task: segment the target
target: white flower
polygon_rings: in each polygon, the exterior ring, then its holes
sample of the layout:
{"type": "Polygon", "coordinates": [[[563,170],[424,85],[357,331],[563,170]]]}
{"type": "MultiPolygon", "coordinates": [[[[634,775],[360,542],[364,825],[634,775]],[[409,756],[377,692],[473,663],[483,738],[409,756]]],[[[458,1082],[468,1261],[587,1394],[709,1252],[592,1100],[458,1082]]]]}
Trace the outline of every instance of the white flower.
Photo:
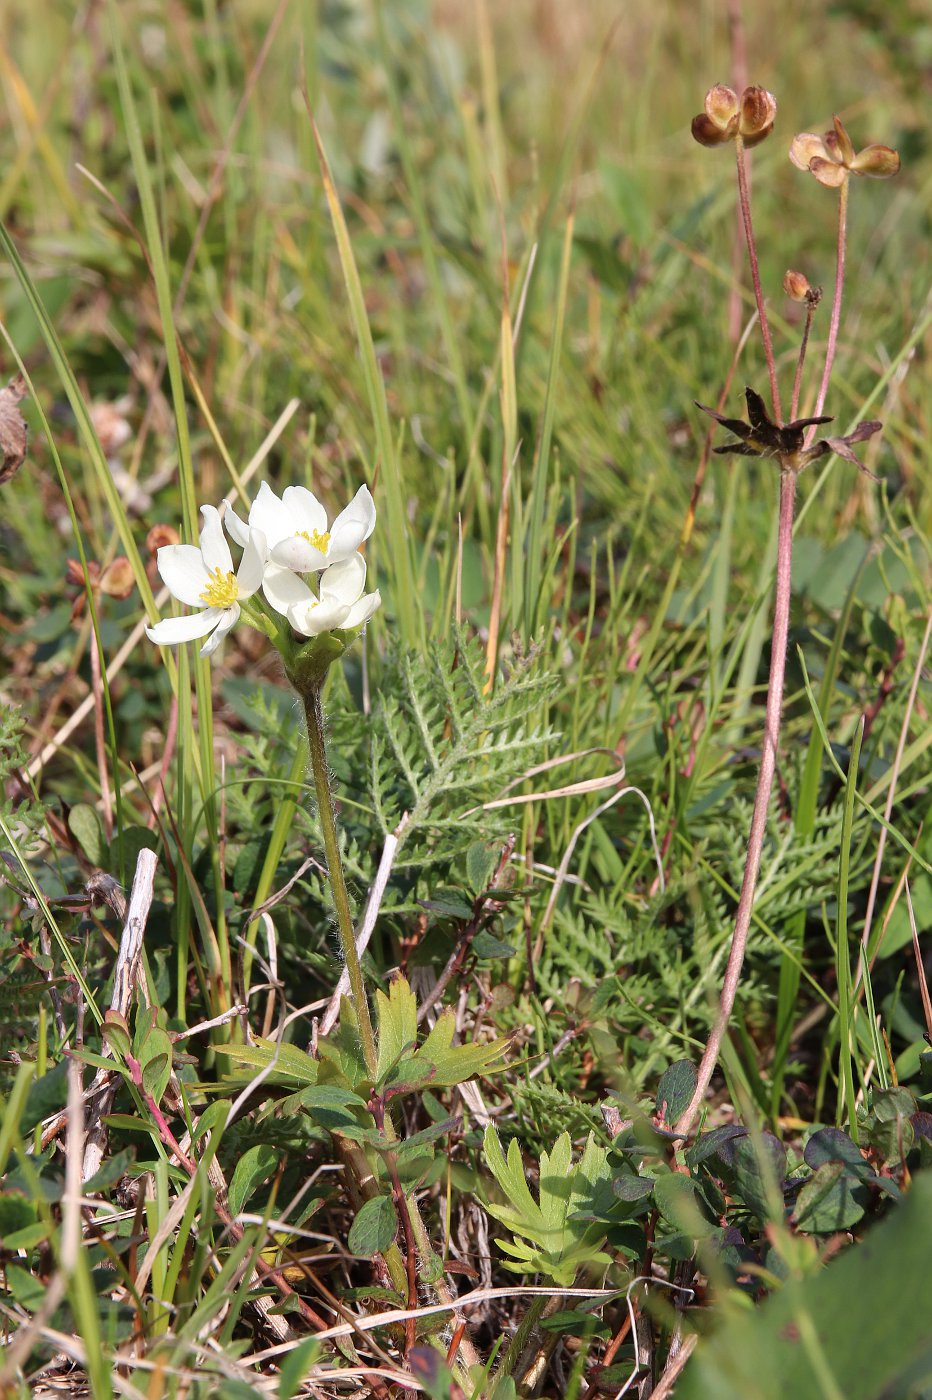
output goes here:
{"type": "Polygon", "coordinates": [[[301,578],[287,570],[281,570],[281,576],[276,582],[277,597],[292,626],[305,637],[314,637],[334,629],[355,629],[367,622],[381,604],[379,591],[364,595],[367,566],[361,554],[355,554],[328,567],[320,576],[318,597],[301,578]]]}
{"type": "Polygon", "coordinates": [[[328,531],[326,510],[310,490],[299,486],[286,487],[280,500],[264,481],[249,511],[248,526],[239,518],[228,503],[225,519],[227,529],[234,541],[245,547],[250,528],[261,531],[267,541],[268,560],[263,581],[263,590],[270,605],[284,615],[292,599],[288,572],[309,573],[321,571],[352,556],[373,531],[376,520],[375,505],[367,486],[361,486],[352,501],[336,518],[328,531]]]}
{"type": "Polygon", "coordinates": [[[200,652],[201,657],[212,654],[240,616],[239,602],[252,596],[260,586],[268,552],[267,542],[261,529],[244,530],[244,552],[238,571],[234,576],[232,555],[223,532],[219,511],[214,506],[202,506],[201,513],[204,521],[199,547],[184,544],[164,546],[158,550],[157,565],[161,578],[175,598],[193,608],[203,604],[203,610],[187,616],[165,619],[146,630],[149,639],[159,645],[173,645],[210,635],[200,652]]]}

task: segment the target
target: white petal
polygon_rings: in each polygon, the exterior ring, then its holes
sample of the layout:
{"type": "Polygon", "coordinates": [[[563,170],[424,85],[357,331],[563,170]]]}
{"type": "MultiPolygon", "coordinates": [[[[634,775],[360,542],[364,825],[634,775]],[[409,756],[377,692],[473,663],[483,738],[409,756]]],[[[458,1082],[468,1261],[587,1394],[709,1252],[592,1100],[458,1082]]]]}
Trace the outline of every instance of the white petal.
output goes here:
{"type": "Polygon", "coordinates": [[[248,541],[249,529],[246,523],[241,520],[234,510],[230,502],[226,499],[226,508],[223,518],[224,524],[230,537],[241,547],[245,547],[248,541]]]}
{"type": "Polygon", "coordinates": [[[322,601],[333,601],[349,605],[354,604],[363,594],[367,572],[365,560],[357,551],[347,558],[330,566],[321,574],[320,585],[320,596],[322,601]]]}
{"type": "Polygon", "coordinates": [[[262,582],[268,552],[265,534],[261,530],[250,528],[244,553],[236,577],[238,596],[246,599],[256,592],[262,582]]]}
{"type": "Polygon", "coordinates": [[[233,572],[233,559],[223,529],[219,511],[213,506],[206,505],[200,508],[204,523],[200,536],[200,549],[208,572],[212,573],[218,568],[223,575],[233,572]]]}
{"type": "Polygon", "coordinates": [[[218,647],[230,629],[234,626],[240,615],[240,607],[234,603],[231,607],[220,610],[220,619],[212,635],[200,650],[200,657],[210,656],[218,647]]]}
{"type": "Polygon", "coordinates": [[[359,489],[352,501],[336,519],[332,525],[329,555],[331,559],[341,559],[354,552],[371,535],[376,523],[376,511],[373,499],[366,485],[362,485],[359,489]]]}
{"type": "Polygon", "coordinates": [[[249,512],[249,525],[262,531],[265,535],[270,548],[281,540],[291,534],[294,528],[289,511],[271,489],[267,482],[263,482],[249,512]]]}
{"type": "Polygon", "coordinates": [[[175,645],[203,637],[215,628],[226,609],[209,608],[203,611],[181,617],[169,618],[164,619],[154,626],[146,628],[146,633],[150,640],[159,645],[175,645]]]}
{"type": "Polygon", "coordinates": [[[164,545],[157,551],[157,565],[160,576],[174,597],[190,606],[197,606],[203,602],[202,596],[211,579],[200,549],[192,545],[164,545]]]}
{"type": "Polygon", "coordinates": [[[274,546],[271,551],[271,560],[277,564],[300,573],[315,572],[325,568],[328,563],[328,556],[316,548],[302,536],[292,535],[274,546]]]}
{"type": "Polygon", "coordinates": [[[306,532],[311,535],[315,533],[324,534],[327,530],[327,515],[325,509],[313,493],[304,487],[293,486],[285,489],[283,493],[283,503],[287,510],[290,524],[290,533],[306,532]]]}
{"type": "Polygon", "coordinates": [[[310,603],[289,608],[288,618],[294,628],[303,635],[313,637],[330,630],[342,627],[350,610],[349,605],[332,602],[310,603]]]}
{"type": "Polygon", "coordinates": [[[381,605],[380,592],[377,590],[372,593],[364,596],[351,608],[349,614],[343,624],[344,629],[349,629],[359,627],[366,623],[381,605]]]}
{"type": "Polygon", "coordinates": [[[315,601],[313,593],[305,582],[289,569],[272,563],[266,566],[262,582],[263,592],[270,605],[279,613],[287,615],[291,607],[315,601]]]}

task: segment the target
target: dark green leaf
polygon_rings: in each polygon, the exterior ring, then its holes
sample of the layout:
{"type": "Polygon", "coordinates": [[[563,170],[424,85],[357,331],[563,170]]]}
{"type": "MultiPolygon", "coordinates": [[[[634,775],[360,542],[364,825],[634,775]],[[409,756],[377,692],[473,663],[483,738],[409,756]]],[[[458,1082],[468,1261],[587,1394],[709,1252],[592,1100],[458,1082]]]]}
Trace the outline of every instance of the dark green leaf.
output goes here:
{"type": "Polygon", "coordinates": [[[735,1139],[747,1136],[747,1129],[740,1125],[732,1123],[716,1128],[701,1136],[693,1146],[685,1154],[688,1166],[694,1167],[716,1154],[729,1142],[735,1139]]]}
{"type": "Polygon", "coordinates": [[[36,1206],[19,1193],[1,1193],[0,1198],[0,1243],[6,1248],[6,1237],[35,1223],[37,1219],[36,1206]]]}
{"type": "Polygon", "coordinates": [[[90,1194],[106,1190],[122,1179],[135,1157],[135,1150],[131,1148],[126,1148],[106,1158],[99,1169],[83,1186],[84,1194],[90,1194]]]}
{"type": "Polygon", "coordinates": [[[797,1228],[808,1233],[829,1233],[848,1229],[861,1219],[869,1202],[868,1188],[847,1172],[845,1162],[838,1160],[823,1162],[801,1189],[797,1198],[794,1216],[797,1228]]]}
{"type": "Polygon", "coordinates": [[[236,1163],[230,1183],[228,1197],[230,1211],[235,1216],[239,1214],[245,1203],[259,1184],[273,1175],[281,1158],[279,1152],[268,1144],[260,1143],[246,1150],[236,1163]]]}
{"type": "Polygon", "coordinates": [[[800,1279],[790,1279],[755,1311],[730,1316],[728,1325],[708,1340],[701,1340],[676,1387],[676,1400],[783,1400],[787,1397],[842,1396],[847,1400],[875,1400],[881,1396],[923,1396],[932,1377],[932,1332],[930,1325],[929,1240],[932,1236],[932,1174],[917,1174],[903,1203],[867,1232],[864,1243],[843,1253],[818,1272],[800,1279]]]}
{"type": "Polygon", "coordinates": [[[361,1207],[350,1228],[348,1235],[348,1247],[352,1253],[364,1258],[370,1258],[388,1248],[395,1236],[397,1225],[396,1213],[391,1198],[387,1196],[378,1196],[368,1201],[361,1207]]]}
{"type": "Polygon", "coordinates": [[[656,1101],[656,1113],[658,1120],[672,1127],[690,1102],[697,1083],[697,1070],[690,1060],[680,1060],[671,1065],[661,1077],[658,1087],[656,1101]]]}
{"type": "Polygon", "coordinates": [[[804,1152],[804,1160],[815,1171],[825,1163],[842,1162],[847,1174],[869,1179],[875,1176],[874,1170],[865,1159],[857,1146],[848,1135],[840,1129],[828,1127],[818,1130],[809,1137],[804,1152]]]}
{"type": "Polygon", "coordinates": [[[516,949],[510,944],[499,939],[486,930],[480,930],[475,937],[472,944],[472,952],[477,957],[487,959],[498,959],[509,958],[515,955],[516,949]]]}
{"type": "Polygon", "coordinates": [[[472,893],[478,896],[484,893],[487,889],[499,859],[499,850],[496,846],[480,840],[469,846],[466,853],[467,884],[472,893]]]}
{"type": "Polygon", "coordinates": [[[653,1178],[637,1176],[629,1173],[625,1173],[613,1179],[612,1184],[613,1193],[622,1200],[631,1202],[643,1199],[652,1194],[655,1183],[653,1178]]]}
{"type": "Polygon", "coordinates": [[[653,1200],[663,1220],[676,1231],[685,1235],[691,1240],[704,1238],[711,1234],[714,1226],[706,1217],[705,1205],[694,1182],[688,1177],[676,1172],[671,1172],[658,1177],[654,1184],[653,1200]]]}
{"type": "Polygon", "coordinates": [[[18,1129],[21,1135],[27,1136],[38,1123],[63,1109],[67,1101],[67,1060],[62,1060],[50,1070],[32,1083],[29,1089],[19,1122],[18,1129]]]}

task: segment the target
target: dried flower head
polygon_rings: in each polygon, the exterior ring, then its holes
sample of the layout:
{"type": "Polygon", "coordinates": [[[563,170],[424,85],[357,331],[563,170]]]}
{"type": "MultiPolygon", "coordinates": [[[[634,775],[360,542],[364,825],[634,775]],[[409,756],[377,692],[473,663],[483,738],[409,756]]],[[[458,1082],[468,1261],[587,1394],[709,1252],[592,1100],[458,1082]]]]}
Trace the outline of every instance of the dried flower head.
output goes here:
{"type": "Polygon", "coordinates": [[[693,138],[703,146],[715,146],[734,139],[740,135],[745,145],[750,147],[765,139],[773,128],[776,112],[776,101],[772,93],[758,86],[750,86],[744,89],[740,97],[729,87],[718,83],[706,93],[703,112],[693,119],[691,126],[693,138]]]}
{"type": "Polygon", "coordinates": [[[762,398],[748,386],[745,391],[749,422],[725,417],[714,410],[697,402],[696,406],[734,434],[738,440],[714,449],[717,454],[732,454],[776,459],[782,471],[801,472],[813,461],[832,452],[851,462],[872,479],[877,480],[863,465],[855,455],[851,445],[869,438],[882,428],[882,423],[875,420],[863,422],[848,436],[823,438],[804,447],[805,431],[808,427],[833,422],[833,417],[823,416],[799,419],[781,426],[773,422],[767,413],[762,398]]]}
{"type": "Polygon", "coordinates": [[[801,133],[794,137],[789,152],[790,159],[800,169],[809,171],[822,184],[828,187],[838,187],[846,181],[850,173],[883,179],[894,175],[900,170],[900,158],[896,151],[885,145],[871,144],[856,153],[844,125],[837,116],[833,116],[833,129],[821,136],[810,133],[801,133]]]}

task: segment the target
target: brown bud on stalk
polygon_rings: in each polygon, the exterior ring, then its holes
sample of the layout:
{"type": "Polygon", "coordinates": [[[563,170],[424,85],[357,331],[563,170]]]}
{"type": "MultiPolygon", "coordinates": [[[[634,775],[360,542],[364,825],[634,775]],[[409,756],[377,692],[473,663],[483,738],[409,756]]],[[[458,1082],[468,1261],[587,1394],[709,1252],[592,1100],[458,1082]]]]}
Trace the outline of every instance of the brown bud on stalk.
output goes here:
{"type": "Polygon", "coordinates": [[[837,116],[833,116],[833,129],[821,136],[811,133],[801,133],[794,137],[789,150],[790,161],[797,167],[810,173],[825,187],[839,187],[846,181],[850,173],[881,179],[893,177],[900,169],[900,158],[896,151],[885,145],[871,144],[856,153],[845,127],[837,116]]]}
{"type": "Polygon", "coordinates": [[[159,548],[180,543],[180,537],[178,531],[172,526],[165,524],[157,524],[148,531],[146,538],[146,547],[151,555],[155,556],[159,548]]]}
{"type": "Polygon", "coordinates": [[[691,126],[693,138],[703,146],[715,146],[734,139],[740,134],[745,146],[750,147],[765,139],[773,127],[776,114],[776,101],[772,93],[758,86],[750,86],[744,89],[740,97],[730,88],[718,83],[706,93],[703,112],[693,119],[691,126]]]}

